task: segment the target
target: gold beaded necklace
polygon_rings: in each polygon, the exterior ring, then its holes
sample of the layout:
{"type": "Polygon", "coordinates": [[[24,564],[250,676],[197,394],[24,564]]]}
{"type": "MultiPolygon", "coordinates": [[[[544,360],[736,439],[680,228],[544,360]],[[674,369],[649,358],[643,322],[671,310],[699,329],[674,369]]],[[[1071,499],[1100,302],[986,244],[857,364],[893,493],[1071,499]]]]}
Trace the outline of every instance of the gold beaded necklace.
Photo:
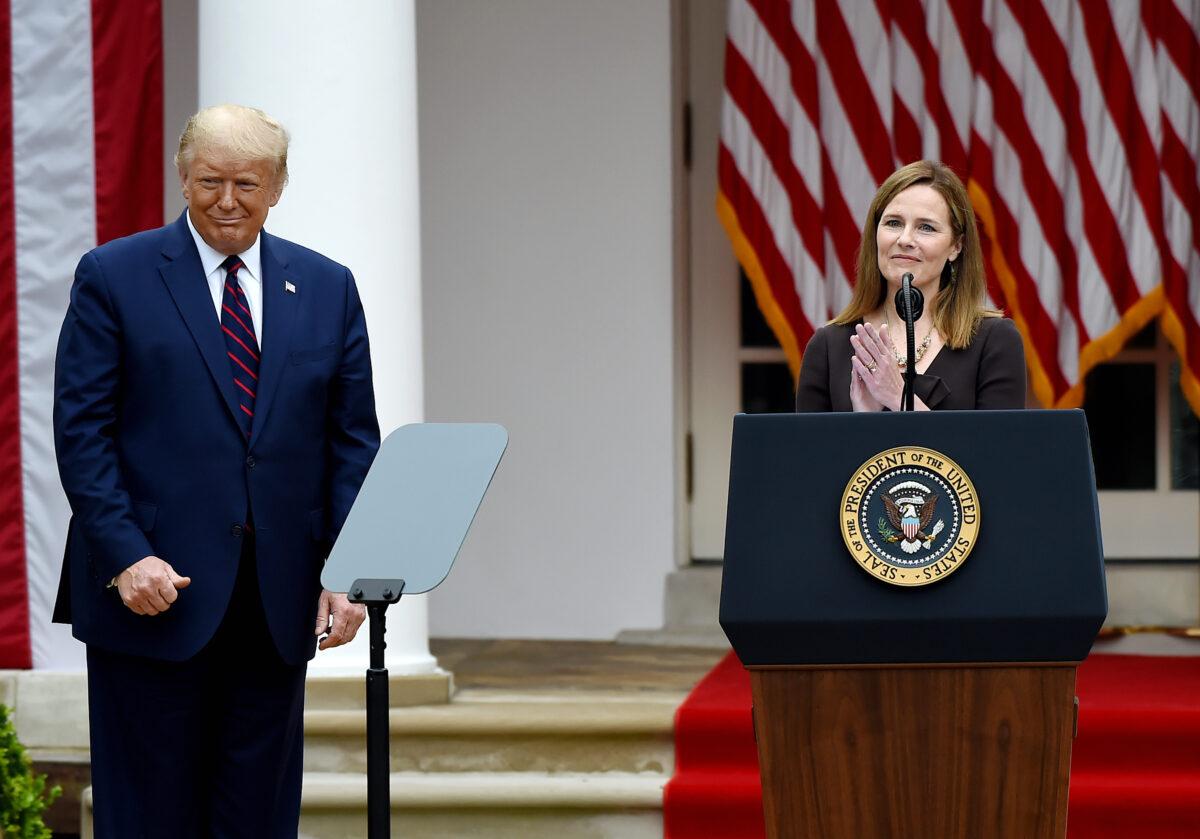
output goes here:
{"type": "MultiPolygon", "coordinates": [[[[907,359],[906,354],[902,354],[896,351],[890,328],[890,323],[887,311],[885,306],[885,328],[887,329],[893,355],[898,366],[902,369],[907,367],[907,359]]],[[[932,326],[922,342],[916,346],[914,363],[919,364],[929,347],[931,342],[933,331],[932,326]]]]}

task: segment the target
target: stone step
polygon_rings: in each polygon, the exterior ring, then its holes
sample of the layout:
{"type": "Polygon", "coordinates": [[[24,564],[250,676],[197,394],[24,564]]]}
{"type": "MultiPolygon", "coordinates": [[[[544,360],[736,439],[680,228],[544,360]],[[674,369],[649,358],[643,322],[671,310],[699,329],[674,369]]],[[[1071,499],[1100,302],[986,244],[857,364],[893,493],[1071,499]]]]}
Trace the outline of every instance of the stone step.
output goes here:
{"type": "MultiPolygon", "coordinates": [[[[60,785],[64,792],[44,817],[55,832],[70,835],[79,830],[80,792],[90,781],[87,688],[86,673],[80,672],[0,670],[0,702],[13,709],[13,718],[19,738],[29,751],[39,773],[48,775],[50,783],[60,785]]],[[[365,674],[339,675],[311,671],[306,683],[306,709],[363,715],[365,706],[365,674]]],[[[453,684],[449,673],[390,675],[389,703],[393,709],[427,705],[446,707],[453,684]]]]}
{"type": "MultiPolygon", "coordinates": [[[[429,775],[397,772],[390,777],[393,834],[410,839],[460,839],[467,836],[485,836],[491,839],[659,839],[662,835],[662,791],[668,776],[660,774],[608,773],[586,774],[523,773],[457,773],[429,775]]],[[[366,777],[359,774],[305,773],[299,839],[366,839],[366,777]]],[[[81,839],[92,839],[91,788],[84,791],[81,839]]]]}
{"type": "MultiPolygon", "coordinates": [[[[85,672],[30,671],[0,670],[0,703],[11,708],[18,736],[27,748],[55,750],[89,748],[88,727],[87,679],[85,672]]],[[[309,675],[306,681],[306,710],[365,709],[365,675],[333,675],[316,672],[309,675]]],[[[389,677],[389,703],[392,708],[447,704],[452,690],[452,680],[449,672],[393,676],[389,677]]]]}
{"type": "MultiPolygon", "coordinates": [[[[538,695],[529,696],[464,692],[448,705],[390,709],[390,764],[394,771],[440,773],[489,772],[591,772],[670,773],[673,768],[673,714],[684,697],[660,693],[645,697],[614,695],[603,699],[538,695]]],[[[360,773],[366,772],[365,711],[311,710],[305,713],[305,767],[306,771],[360,773]]]]}
{"type": "MultiPolygon", "coordinates": [[[[307,710],[342,709],[365,709],[365,671],[361,674],[339,675],[310,671],[305,684],[305,706],[307,710]]],[[[449,701],[452,690],[452,677],[448,672],[423,674],[401,675],[392,674],[389,678],[389,705],[393,708],[444,704],[449,701]]]]}
{"type": "Polygon", "coordinates": [[[677,569],[666,576],[664,594],[664,626],[658,629],[628,629],[619,633],[616,639],[618,643],[629,644],[720,649],[729,649],[729,644],[718,622],[723,564],[719,563],[703,563],[677,569]]]}
{"type": "Polygon", "coordinates": [[[617,643],[625,644],[683,648],[698,648],[718,650],[729,650],[730,645],[724,631],[719,628],[684,628],[680,629],[664,627],[656,630],[636,629],[622,630],[616,637],[617,643]]]}

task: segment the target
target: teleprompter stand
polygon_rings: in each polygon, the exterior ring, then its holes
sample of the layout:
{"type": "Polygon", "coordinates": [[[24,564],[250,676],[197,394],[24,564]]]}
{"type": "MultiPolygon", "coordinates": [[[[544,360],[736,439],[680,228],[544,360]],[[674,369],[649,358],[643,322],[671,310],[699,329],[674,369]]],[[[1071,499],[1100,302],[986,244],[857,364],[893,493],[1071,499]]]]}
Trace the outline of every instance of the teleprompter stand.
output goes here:
{"type": "Polygon", "coordinates": [[[370,636],[370,665],[366,675],[368,798],[368,831],[370,837],[386,837],[390,835],[390,782],[389,678],[384,659],[386,626],[386,611],[388,606],[398,602],[403,592],[405,581],[398,579],[361,579],[354,582],[348,595],[349,602],[366,604],[370,636]]]}
{"type": "Polygon", "coordinates": [[[371,660],[366,675],[368,813],[369,839],[389,839],[391,833],[389,695],[389,675],[385,665],[386,610],[405,594],[419,594],[433,589],[447,577],[506,447],[507,431],[494,424],[428,424],[404,425],[385,439],[333,548],[322,575],[322,583],[328,591],[346,592],[349,600],[367,606],[371,660]]]}

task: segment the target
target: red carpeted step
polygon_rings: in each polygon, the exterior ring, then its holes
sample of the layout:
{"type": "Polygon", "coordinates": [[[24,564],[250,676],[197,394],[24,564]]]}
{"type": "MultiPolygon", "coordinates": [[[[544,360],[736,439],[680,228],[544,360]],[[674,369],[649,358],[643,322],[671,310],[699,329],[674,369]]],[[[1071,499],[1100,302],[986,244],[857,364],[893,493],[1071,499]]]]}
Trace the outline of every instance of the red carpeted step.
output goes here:
{"type": "Polygon", "coordinates": [[[1124,772],[1144,771],[1150,775],[1200,775],[1200,657],[1176,658],[1099,654],[1088,659],[1079,668],[1076,688],[1080,701],[1079,734],[1072,753],[1073,778],[1101,767],[1119,769],[1124,772]]]}
{"type": "Polygon", "coordinates": [[[765,839],[760,778],[756,766],[752,772],[736,771],[701,773],[697,772],[675,776],[664,791],[664,839],[690,839],[695,836],[710,839],[765,839]]]}
{"type": "MultiPolygon", "coordinates": [[[[1073,747],[1068,839],[1200,839],[1200,657],[1158,657],[1094,655],[1078,669],[1077,692],[1080,699],[1079,735],[1073,747]]],[[[699,683],[676,714],[676,773],[664,793],[665,839],[764,839],[756,746],[751,725],[749,676],[731,653],[699,683]]]]}
{"type": "Polygon", "coordinates": [[[1170,708],[1094,707],[1082,696],[1079,723],[1079,735],[1073,748],[1072,765],[1077,768],[1097,766],[1120,767],[1127,771],[1138,769],[1148,772],[1197,772],[1200,759],[1200,694],[1197,694],[1197,708],[1170,708]]]}
{"type": "Polygon", "coordinates": [[[1072,772],[1069,803],[1068,839],[1195,839],[1200,836],[1200,773],[1126,771],[1115,765],[1109,769],[1092,768],[1072,772]]]}
{"type": "Polygon", "coordinates": [[[675,729],[676,757],[675,774],[664,790],[664,839],[765,839],[757,752],[752,723],[750,679],[737,657],[730,653],[696,686],[677,712],[675,729]]]}
{"type": "Polygon", "coordinates": [[[729,653],[695,688],[676,713],[676,774],[697,771],[727,772],[733,769],[758,774],[758,760],[752,720],[749,675],[735,655],[729,653]]]}

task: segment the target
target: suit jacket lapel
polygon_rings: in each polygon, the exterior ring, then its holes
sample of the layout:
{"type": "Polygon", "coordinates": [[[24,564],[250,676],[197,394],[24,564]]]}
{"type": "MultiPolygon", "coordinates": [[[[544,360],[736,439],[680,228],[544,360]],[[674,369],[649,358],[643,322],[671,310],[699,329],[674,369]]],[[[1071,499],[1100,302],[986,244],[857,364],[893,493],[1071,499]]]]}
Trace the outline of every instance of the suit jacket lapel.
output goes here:
{"type": "Polygon", "coordinates": [[[273,238],[263,230],[261,237],[261,250],[263,310],[262,343],[258,385],[255,402],[255,415],[249,444],[254,445],[266,420],[280,380],[283,376],[290,349],[292,332],[302,289],[294,274],[289,271],[286,263],[277,256],[273,238]],[[292,283],[293,291],[286,291],[285,283],[292,283]]]}
{"type": "Polygon", "coordinates": [[[238,401],[226,348],[200,258],[183,215],[168,231],[168,239],[161,252],[170,260],[159,267],[159,271],[219,390],[232,419],[236,422],[238,401]]]}

